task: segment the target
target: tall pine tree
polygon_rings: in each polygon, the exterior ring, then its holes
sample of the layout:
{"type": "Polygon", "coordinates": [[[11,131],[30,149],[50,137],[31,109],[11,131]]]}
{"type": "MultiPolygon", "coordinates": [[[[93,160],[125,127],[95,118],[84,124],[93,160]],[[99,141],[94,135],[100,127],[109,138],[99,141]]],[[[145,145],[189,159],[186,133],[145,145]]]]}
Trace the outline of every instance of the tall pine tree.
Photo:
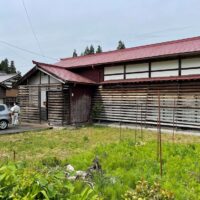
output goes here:
{"type": "Polygon", "coordinates": [[[97,53],[101,53],[102,51],[102,49],[100,45],[98,45],[96,52],[97,53]]]}
{"type": "Polygon", "coordinates": [[[120,40],[118,43],[117,50],[124,49],[126,48],[124,43],[120,40]]]}
{"type": "Polygon", "coordinates": [[[10,64],[9,66],[9,62],[7,58],[3,60],[0,62],[0,72],[3,73],[8,73],[6,74],[15,73],[21,73],[19,72],[20,71],[16,72],[16,68],[13,60],[12,62],[11,60],[10,64]]]}
{"type": "Polygon", "coordinates": [[[89,55],[90,54],[90,50],[88,46],[85,48],[84,55],[89,55]]]}
{"type": "Polygon", "coordinates": [[[90,53],[88,54],[94,54],[95,52],[95,50],[92,44],[90,47],[90,53]]]}
{"type": "Polygon", "coordinates": [[[15,66],[14,61],[11,61],[9,69],[9,72],[7,73],[16,73],[16,69],[15,66]]]}
{"type": "Polygon", "coordinates": [[[5,59],[2,61],[1,60],[0,69],[1,72],[5,72],[8,73],[9,69],[8,70],[9,66],[9,62],[7,58],[5,59]]]}

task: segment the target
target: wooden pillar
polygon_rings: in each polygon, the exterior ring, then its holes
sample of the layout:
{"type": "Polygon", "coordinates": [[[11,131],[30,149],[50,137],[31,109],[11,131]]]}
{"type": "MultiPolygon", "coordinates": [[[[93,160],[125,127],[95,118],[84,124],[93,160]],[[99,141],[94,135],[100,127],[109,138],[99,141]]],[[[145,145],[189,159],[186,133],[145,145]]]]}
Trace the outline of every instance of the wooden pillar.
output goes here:
{"type": "Polygon", "coordinates": [[[149,62],[149,69],[148,70],[149,74],[149,78],[151,78],[151,62],[149,62]]]}
{"type": "Polygon", "coordinates": [[[178,61],[178,75],[181,76],[181,58],[179,58],[178,61]]]}

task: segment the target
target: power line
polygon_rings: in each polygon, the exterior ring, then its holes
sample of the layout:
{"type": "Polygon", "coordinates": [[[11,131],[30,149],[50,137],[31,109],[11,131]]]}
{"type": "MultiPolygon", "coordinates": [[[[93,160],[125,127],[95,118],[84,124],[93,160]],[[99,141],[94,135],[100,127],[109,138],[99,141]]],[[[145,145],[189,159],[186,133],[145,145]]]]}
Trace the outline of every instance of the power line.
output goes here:
{"type": "Polygon", "coordinates": [[[46,58],[53,60],[57,60],[58,62],[58,59],[54,58],[39,54],[39,53],[33,51],[20,47],[17,46],[13,44],[0,40],[0,43],[4,44],[11,47],[25,52],[35,55],[46,58]]]}
{"type": "Polygon", "coordinates": [[[31,20],[29,16],[28,11],[25,4],[24,0],[22,0],[22,3],[26,14],[27,18],[28,21],[32,32],[37,44],[39,49],[41,53],[41,55],[45,55],[44,54],[42,50],[41,46],[38,39],[33,27],[31,20]]]}

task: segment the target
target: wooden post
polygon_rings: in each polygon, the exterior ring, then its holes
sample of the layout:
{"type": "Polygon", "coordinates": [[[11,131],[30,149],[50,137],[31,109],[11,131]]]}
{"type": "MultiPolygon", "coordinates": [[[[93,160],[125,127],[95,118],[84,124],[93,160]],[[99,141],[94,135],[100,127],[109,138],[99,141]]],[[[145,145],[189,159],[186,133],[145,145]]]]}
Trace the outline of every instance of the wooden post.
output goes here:
{"type": "Polygon", "coordinates": [[[13,159],[15,162],[16,158],[16,152],[17,151],[13,150],[13,159]]]}

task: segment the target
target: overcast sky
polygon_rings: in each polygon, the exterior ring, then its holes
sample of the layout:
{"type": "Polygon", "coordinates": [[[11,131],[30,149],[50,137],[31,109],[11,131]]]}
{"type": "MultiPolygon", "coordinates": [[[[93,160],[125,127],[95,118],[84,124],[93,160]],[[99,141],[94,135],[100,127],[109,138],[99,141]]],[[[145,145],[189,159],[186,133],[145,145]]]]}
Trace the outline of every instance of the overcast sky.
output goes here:
{"type": "Polygon", "coordinates": [[[50,63],[54,63],[58,59],[64,57],[71,57],[74,49],[76,49],[79,55],[84,50],[87,45],[93,44],[94,46],[101,45],[104,51],[116,49],[117,44],[119,40],[124,41],[126,47],[130,47],[147,44],[196,36],[200,36],[200,0],[0,0],[0,60],[7,58],[15,61],[16,68],[24,74],[33,67],[32,60],[50,63]],[[10,46],[12,45],[39,54],[56,59],[50,59],[32,54],[10,46]],[[28,14],[30,20],[28,20],[25,9],[22,2],[24,1],[28,14]],[[35,32],[36,38],[33,36],[35,32]]]}

